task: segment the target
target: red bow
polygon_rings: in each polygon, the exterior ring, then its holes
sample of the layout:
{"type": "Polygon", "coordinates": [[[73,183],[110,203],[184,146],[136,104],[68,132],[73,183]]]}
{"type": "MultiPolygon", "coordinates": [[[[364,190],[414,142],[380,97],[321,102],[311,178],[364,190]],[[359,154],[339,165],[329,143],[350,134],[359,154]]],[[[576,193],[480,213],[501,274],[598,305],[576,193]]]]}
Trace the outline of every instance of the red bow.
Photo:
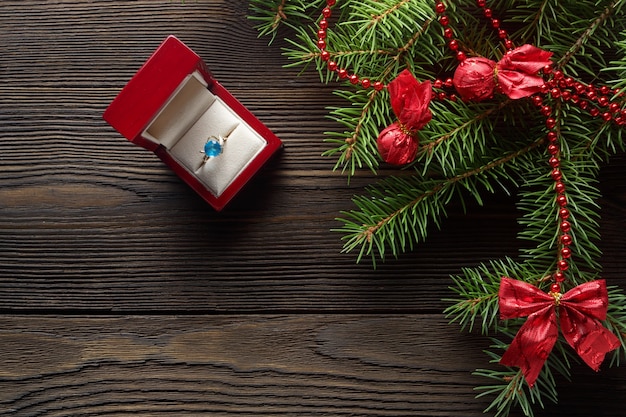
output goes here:
{"type": "Polygon", "coordinates": [[[499,62],[480,57],[474,57],[464,60],[457,68],[454,75],[453,82],[462,99],[478,101],[492,97],[497,88],[511,99],[517,99],[529,96],[540,91],[544,83],[543,78],[537,75],[538,71],[551,63],[550,59],[552,53],[527,44],[507,52],[499,62]]]}
{"type": "Polygon", "coordinates": [[[620,346],[620,340],[598,321],[606,318],[608,303],[608,294],[604,280],[591,281],[580,285],[563,294],[557,293],[546,293],[526,282],[503,277],[501,281],[499,293],[499,304],[501,319],[508,319],[528,316],[527,320],[520,329],[507,350],[502,357],[500,363],[506,366],[520,366],[529,386],[533,386],[558,337],[557,312],[561,330],[566,340],[583,360],[597,372],[606,354],[620,346]]]}
{"type": "Polygon", "coordinates": [[[378,148],[381,155],[386,162],[397,165],[401,165],[410,162],[415,158],[418,146],[417,131],[426,125],[432,117],[429,107],[432,96],[432,90],[430,81],[419,82],[408,70],[403,70],[388,86],[392,108],[399,121],[389,126],[379,134],[377,141],[378,148]]]}

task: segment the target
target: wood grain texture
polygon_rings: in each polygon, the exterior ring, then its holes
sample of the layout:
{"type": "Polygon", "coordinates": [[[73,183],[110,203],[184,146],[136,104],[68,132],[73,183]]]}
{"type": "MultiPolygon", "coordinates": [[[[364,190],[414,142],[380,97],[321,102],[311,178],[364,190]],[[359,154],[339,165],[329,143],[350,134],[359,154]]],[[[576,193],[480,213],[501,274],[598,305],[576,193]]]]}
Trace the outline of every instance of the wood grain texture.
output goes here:
{"type": "MultiPolygon", "coordinates": [[[[477,382],[468,374],[485,358],[477,346],[482,338],[453,331],[441,317],[429,315],[311,315],[289,316],[246,315],[242,316],[195,316],[181,317],[129,316],[112,318],[100,317],[48,317],[43,319],[20,315],[0,324],[0,351],[5,363],[0,372],[0,410],[18,415],[57,416],[97,415],[214,415],[337,416],[348,415],[371,416],[481,416],[486,403],[484,399],[475,399],[471,384],[477,382]]],[[[595,376],[581,368],[575,381],[576,388],[593,391],[586,400],[549,408],[546,415],[557,416],[622,415],[623,406],[617,398],[626,391],[624,374],[609,369],[595,376]],[[593,390],[594,384],[613,384],[611,391],[593,390]]]]}
{"type": "MultiPolygon", "coordinates": [[[[0,416],[143,415],[276,416],[480,416],[489,399],[474,399],[473,386],[483,383],[470,373],[487,362],[481,350],[490,344],[483,337],[462,333],[442,316],[451,275],[480,262],[518,254],[515,199],[498,194],[486,200],[484,207],[450,207],[448,220],[414,251],[372,268],[367,261],[355,266],[353,254],[342,254],[336,218],[375,177],[363,170],[348,184],[345,176],[332,171],[334,161],[320,156],[328,147],[322,132],[337,128],[326,116],[326,106],[341,104],[312,71],[284,68],[280,39],[269,47],[246,18],[247,2],[208,0],[2,0],[0,8],[0,315],[0,416]],[[204,58],[216,77],[282,139],[286,147],[223,213],[216,213],[150,153],[124,140],[101,119],[103,110],[159,43],[170,33],[178,36],[204,58]]],[[[624,369],[604,369],[598,376],[579,366],[572,382],[561,381],[561,403],[536,415],[555,416],[626,416],[620,399],[626,394],[624,369]]],[[[603,276],[611,283],[625,287],[626,158],[620,155],[601,171],[603,276]]]]}

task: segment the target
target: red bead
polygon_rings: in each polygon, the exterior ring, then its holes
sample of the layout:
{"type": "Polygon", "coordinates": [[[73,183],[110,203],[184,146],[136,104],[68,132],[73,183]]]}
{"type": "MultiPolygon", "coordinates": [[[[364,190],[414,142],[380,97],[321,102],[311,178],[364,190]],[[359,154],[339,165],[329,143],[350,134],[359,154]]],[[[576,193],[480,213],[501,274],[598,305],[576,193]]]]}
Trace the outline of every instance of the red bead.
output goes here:
{"type": "Polygon", "coordinates": [[[361,82],[362,87],[366,89],[370,87],[371,85],[371,81],[369,79],[365,78],[366,79],[362,79],[361,82]]]}
{"type": "Polygon", "coordinates": [[[572,253],[570,248],[566,247],[565,247],[561,249],[561,255],[563,259],[568,259],[571,257],[572,253]]]}
{"type": "Polygon", "coordinates": [[[336,0],[327,0],[326,3],[329,7],[331,7],[335,5],[336,4],[336,0]]]}
{"type": "Polygon", "coordinates": [[[319,49],[324,50],[326,47],[326,43],[324,39],[319,39],[317,43],[319,49]]]}
{"type": "Polygon", "coordinates": [[[560,293],[560,285],[557,283],[553,283],[550,288],[550,292],[555,293],[560,293]]]}
{"type": "Polygon", "coordinates": [[[557,88],[552,88],[550,92],[551,96],[556,99],[560,97],[561,93],[561,91],[557,88]]]}
{"type": "Polygon", "coordinates": [[[457,54],[457,60],[461,62],[466,60],[466,54],[462,51],[458,51],[457,54]]]}
{"type": "Polygon", "coordinates": [[[449,18],[446,16],[441,16],[439,20],[440,22],[443,26],[447,26],[449,23],[449,18]]]}
{"type": "Polygon", "coordinates": [[[321,19],[319,23],[319,27],[322,29],[327,29],[329,24],[327,23],[329,22],[325,19],[321,19]]]}
{"type": "Polygon", "coordinates": [[[543,100],[542,96],[538,95],[536,95],[532,97],[533,103],[538,107],[544,106],[543,105],[543,100]]]}
{"type": "Polygon", "coordinates": [[[449,88],[453,86],[453,79],[451,78],[447,78],[444,83],[445,86],[449,88]]]}
{"type": "Polygon", "coordinates": [[[557,181],[561,181],[562,179],[562,175],[561,171],[557,169],[553,169],[551,173],[553,180],[557,181]]]}
{"type": "Polygon", "coordinates": [[[572,96],[571,92],[566,90],[561,92],[561,96],[563,100],[568,101],[570,100],[572,96]]]}
{"type": "Polygon", "coordinates": [[[322,15],[326,18],[329,18],[332,14],[332,12],[330,8],[329,7],[325,7],[322,11],[322,15]]]}
{"type": "Polygon", "coordinates": [[[557,141],[558,137],[557,133],[553,131],[547,133],[547,136],[546,136],[549,142],[553,143],[557,141]]]}
{"type": "Polygon", "coordinates": [[[561,273],[560,271],[554,274],[554,277],[555,281],[559,283],[565,281],[565,276],[562,271],[561,273]]]}
{"type": "Polygon", "coordinates": [[[317,33],[319,39],[325,39],[326,37],[326,30],[322,29],[319,29],[317,33]]]}
{"type": "Polygon", "coordinates": [[[553,118],[548,118],[546,121],[546,127],[551,130],[552,129],[556,126],[556,120],[553,118]]]}
{"type": "Polygon", "coordinates": [[[458,42],[458,41],[454,39],[449,42],[449,48],[454,51],[457,51],[459,47],[458,42]]]}
{"type": "Polygon", "coordinates": [[[378,81],[377,80],[374,84],[374,88],[376,91],[380,91],[384,88],[384,84],[382,82],[378,81]]]}
{"type": "Polygon", "coordinates": [[[562,194],[561,194],[556,197],[557,204],[561,207],[565,207],[567,204],[567,199],[566,195],[562,194]]]}
{"type": "Polygon", "coordinates": [[[477,0],[476,3],[478,7],[482,8],[486,6],[486,0],[477,0]]]}
{"type": "Polygon", "coordinates": [[[329,70],[332,71],[336,71],[337,69],[337,63],[333,61],[329,61],[327,65],[329,70]]]}
{"type": "Polygon", "coordinates": [[[556,70],[555,72],[554,70],[554,79],[559,80],[563,78],[564,77],[564,73],[560,70],[556,70]]]}
{"type": "Polygon", "coordinates": [[[547,74],[551,74],[553,70],[552,65],[553,64],[549,64],[545,66],[544,66],[542,70],[544,74],[549,75],[547,74]]]}
{"type": "Polygon", "coordinates": [[[607,106],[609,103],[609,98],[606,96],[602,96],[598,98],[598,104],[603,107],[607,106]]]}
{"type": "Polygon", "coordinates": [[[583,100],[579,102],[579,107],[583,110],[587,109],[589,105],[589,102],[584,100],[583,100]]]}
{"type": "Polygon", "coordinates": [[[559,215],[561,219],[565,220],[569,218],[570,214],[569,210],[565,208],[561,208],[563,209],[559,210],[559,215]]]}
{"type": "Polygon", "coordinates": [[[609,110],[613,113],[617,113],[620,109],[620,107],[618,103],[611,103],[609,107],[609,110]]]}
{"type": "Polygon", "coordinates": [[[561,242],[562,244],[567,246],[571,245],[572,241],[572,237],[569,235],[565,234],[561,236],[561,242]]]}
{"type": "Polygon", "coordinates": [[[355,74],[351,74],[349,78],[350,83],[354,85],[358,84],[359,80],[359,77],[355,74]]]}
{"type": "Polygon", "coordinates": [[[571,230],[571,225],[567,220],[566,222],[565,220],[560,223],[560,228],[562,232],[567,233],[571,230]]]}
{"type": "Polygon", "coordinates": [[[513,49],[514,48],[514,44],[513,43],[510,39],[506,39],[504,42],[505,48],[509,50],[513,49]]]}
{"type": "Polygon", "coordinates": [[[486,18],[491,18],[493,15],[492,9],[488,8],[485,8],[483,13],[486,18]]]}
{"type": "Polygon", "coordinates": [[[549,116],[552,112],[552,108],[549,106],[543,106],[541,110],[542,115],[546,116],[545,117],[549,116]]]}
{"type": "Polygon", "coordinates": [[[324,51],[321,52],[320,56],[323,61],[328,61],[330,58],[330,54],[329,52],[324,50],[324,51]]]}
{"type": "Polygon", "coordinates": [[[348,73],[346,69],[342,68],[343,69],[339,69],[338,74],[341,79],[344,79],[348,77],[348,73]]]}
{"type": "Polygon", "coordinates": [[[507,32],[505,30],[501,29],[498,32],[498,37],[501,39],[506,39],[508,36],[507,32]]]}
{"type": "Polygon", "coordinates": [[[594,107],[591,109],[590,110],[590,115],[594,117],[598,116],[599,114],[600,113],[598,108],[594,107]]]}
{"type": "Polygon", "coordinates": [[[446,93],[445,92],[441,92],[437,94],[437,97],[440,101],[444,101],[447,97],[446,93]]]}
{"type": "Polygon", "coordinates": [[[560,271],[565,271],[567,270],[569,266],[566,260],[561,260],[557,262],[557,266],[560,271]]]}
{"type": "Polygon", "coordinates": [[[548,161],[550,166],[553,168],[555,168],[559,167],[560,163],[559,159],[555,157],[551,157],[548,161]]]}
{"type": "Polygon", "coordinates": [[[608,122],[609,121],[612,119],[612,114],[610,112],[606,112],[602,114],[602,118],[603,120],[608,122]]]}
{"type": "Polygon", "coordinates": [[[604,85],[600,87],[600,90],[601,94],[606,95],[612,94],[611,93],[611,88],[605,85],[604,85]]]}
{"type": "Polygon", "coordinates": [[[564,183],[559,181],[560,182],[556,182],[555,187],[555,191],[559,194],[561,194],[565,192],[565,187],[564,183]]]}
{"type": "Polygon", "coordinates": [[[440,79],[436,79],[433,83],[433,87],[437,89],[439,89],[443,87],[443,81],[440,79]]]}
{"type": "Polygon", "coordinates": [[[450,28],[445,28],[444,31],[444,37],[447,37],[445,38],[450,39],[454,37],[454,33],[452,29],[450,28]]]}
{"type": "Polygon", "coordinates": [[[492,19],[491,23],[493,28],[496,29],[498,29],[500,26],[500,21],[497,19],[492,19]]]}
{"type": "Polygon", "coordinates": [[[445,4],[440,2],[437,2],[435,6],[435,11],[440,14],[444,13],[446,9],[445,4]]]}
{"type": "Polygon", "coordinates": [[[548,152],[550,155],[554,155],[558,154],[559,150],[559,148],[556,144],[552,143],[547,147],[548,152]]]}

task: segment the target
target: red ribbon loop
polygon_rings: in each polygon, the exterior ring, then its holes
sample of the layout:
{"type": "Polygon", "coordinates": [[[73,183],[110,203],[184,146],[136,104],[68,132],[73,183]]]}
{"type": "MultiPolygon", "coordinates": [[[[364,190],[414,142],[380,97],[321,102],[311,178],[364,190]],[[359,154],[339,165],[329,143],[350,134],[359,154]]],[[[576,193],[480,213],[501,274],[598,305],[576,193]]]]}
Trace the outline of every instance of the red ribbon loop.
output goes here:
{"type": "Polygon", "coordinates": [[[608,296],[605,280],[597,280],[582,284],[563,294],[547,294],[531,284],[503,276],[500,284],[499,297],[500,314],[502,319],[529,317],[522,326],[499,362],[506,366],[516,366],[520,367],[529,386],[533,386],[558,337],[557,312],[561,330],[567,342],[592,369],[598,371],[607,353],[618,348],[620,344],[619,339],[599,322],[607,317],[608,296]]]}
{"type": "Polygon", "coordinates": [[[544,67],[551,64],[550,60],[552,53],[527,44],[507,52],[500,61],[496,62],[482,57],[474,57],[464,60],[457,68],[454,75],[453,82],[462,99],[467,100],[480,101],[492,97],[497,88],[511,99],[517,99],[529,96],[540,91],[544,83],[543,77],[536,74],[544,67]]]}

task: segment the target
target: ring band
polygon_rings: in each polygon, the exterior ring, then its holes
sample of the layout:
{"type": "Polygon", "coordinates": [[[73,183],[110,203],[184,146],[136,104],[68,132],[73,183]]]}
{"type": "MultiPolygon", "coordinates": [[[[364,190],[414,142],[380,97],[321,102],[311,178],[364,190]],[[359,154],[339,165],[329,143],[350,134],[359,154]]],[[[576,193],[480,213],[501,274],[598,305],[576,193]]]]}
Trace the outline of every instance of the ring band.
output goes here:
{"type": "Polygon", "coordinates": [[[203,165],[209,160],[222,154],[224,145],[227,139],[219,135],[217,136],[213,135],[208,138],[203,148],[200,152],[204,154],[202,165],[203,165]]]}

